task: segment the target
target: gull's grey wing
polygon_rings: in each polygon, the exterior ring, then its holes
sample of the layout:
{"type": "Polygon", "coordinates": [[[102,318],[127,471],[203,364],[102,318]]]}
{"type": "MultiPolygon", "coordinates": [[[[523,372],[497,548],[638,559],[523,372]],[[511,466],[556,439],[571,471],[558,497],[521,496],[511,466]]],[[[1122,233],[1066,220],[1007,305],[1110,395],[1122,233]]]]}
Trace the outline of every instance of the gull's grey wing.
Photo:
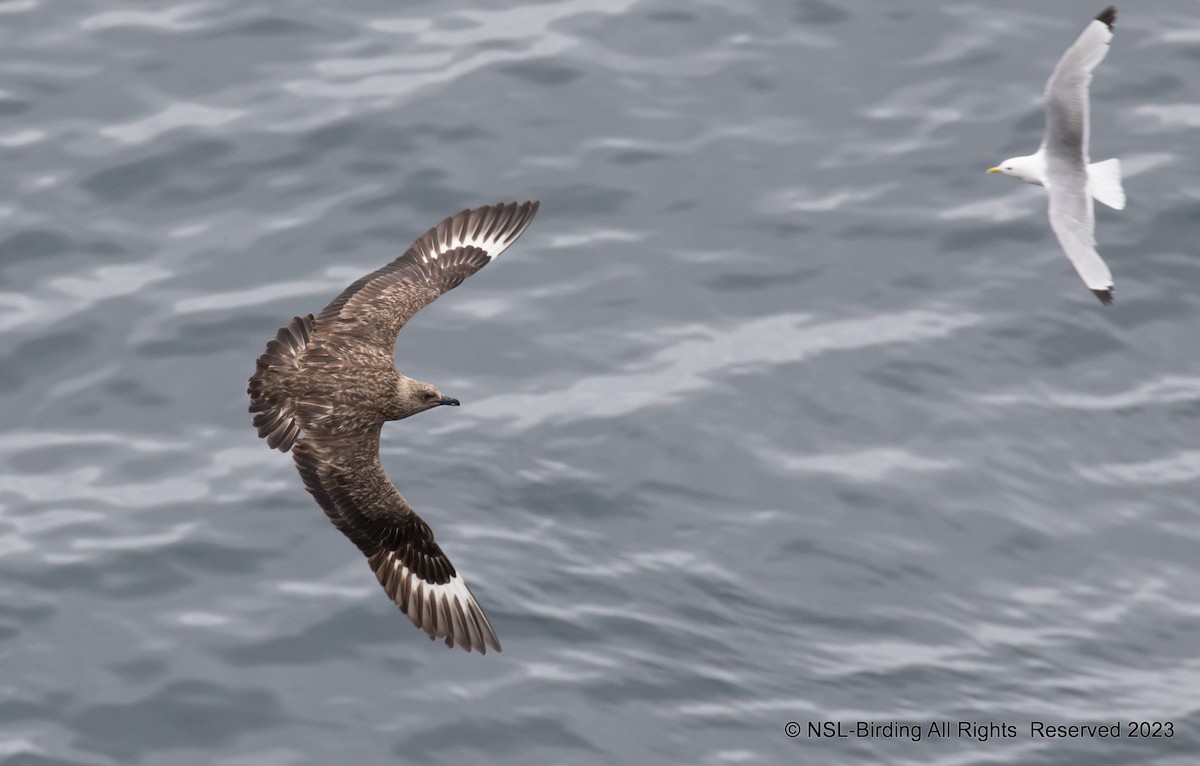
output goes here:
{"type": "Polygon", "coordinates": [[[485,206],[461,212],[446,219],[417,239],[405,253],[390,263],[352,283],[315,318],[315,334],[321,337],[338,336],[351,340],[358,350],[392,358],[398,332],[411,317],[442,294],[452,289],[500,254],[522,234],[538,210],[538,201],[485,206]]]}
{"type": "Polygon", "coordinates": [[[1093,70],[1107,54],[1112,37],[1116,13],[1115,8],[1110,6],[1087,25],[1081,34],[1060,59],[1047,82],[1045,90],[1046,125],[1043,147],[1049,161],[1056,158],[1086,166],[1088,159],[1089,103],[1089,88],[1093,70]]]}
{"type": "Polygon", "coordinates": [[[1049,201],[1049,218],[1052,229],[1069,259],[1084,282],[1104,305],[1112,304],[1114,286],[1110,270],[1095,249],[1093,201],[1086,188],[1086,174],[1080,174],[1072,183],[1047,183],[1047,190],[1049,201]]]}
{"type": "Polygon", "coordinates": [[[382,586],[399,608],[432,639],[445,638],[446,644],[485,654],[488,647],[500,652],[501,646],[488,620],[465,583],[436,542],[431,528],[415,513],[386,476],[379,458],[380,424],[338,437],[300,438],[293,447],[295,463],[305,485],[334,525],[356,544],[363,553],[382,586]]]}

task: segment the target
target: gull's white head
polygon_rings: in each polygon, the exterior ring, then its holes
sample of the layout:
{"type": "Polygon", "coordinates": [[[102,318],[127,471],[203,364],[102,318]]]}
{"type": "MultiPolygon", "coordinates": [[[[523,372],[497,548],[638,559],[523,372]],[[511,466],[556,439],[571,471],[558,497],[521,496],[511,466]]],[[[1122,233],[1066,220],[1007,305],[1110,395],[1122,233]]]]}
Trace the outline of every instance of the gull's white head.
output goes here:
{"type": "Polygon", "coordinates": [[[1011,158],[1004,161],[997,166],[988,169],[987,173],[1000,173],[1012,176],[1031,184],[1043,185],[1045,166],[1044,159],[1038,154],[1026,156],[1011,158]]]}

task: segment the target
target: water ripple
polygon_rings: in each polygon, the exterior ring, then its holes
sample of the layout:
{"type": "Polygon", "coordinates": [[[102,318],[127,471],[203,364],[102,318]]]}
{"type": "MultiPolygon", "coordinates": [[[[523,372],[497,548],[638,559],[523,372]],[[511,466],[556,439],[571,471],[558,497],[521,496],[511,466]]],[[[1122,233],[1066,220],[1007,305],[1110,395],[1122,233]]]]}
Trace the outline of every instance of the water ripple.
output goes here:
{"type": "Polygon", "coordinates": [[[1126,463],[1113,463],[1094,466],[1081,466],[1077,469],[1082,477],[1097,483],[1108,485],[1166,485],[1188,483],[1200,479],[1200,450],[1184,450],[1170,456],[1146,461],[1126,463]]]}
{"type": "Polygon", "coordinates": [[[787,313],[751,319],[724,329],[690,325],[661,328],[641,335],[640,342],[661,347],[645,361],[632,364],[620,373],[594,376],[557,391],[541,391],[536,394],[496,395],[476,403],[473,409],[482,417],[505,420],[511,428],[528,429],[551,421],[615,417],[676,400],[688,394],[709,388],[719,376],[741,374],[757,367],[797,363],[821,354],[898,343],[913,343],[945,337],[981,321],[978,315],[967,313],[942,313],[920,310],[868,318],[817,322],[808,314],[787,313]]]}
{"type": "Polygon", "coordinates": [[[1192,763],[1200,738],[1194,497],[1200,466],[1194,434],[1200,396],[1194,154],[1197,16],[1191,0],[1127,9],[1093,87],[1095,151],[1123,160],[1129,208],[1099,211],[1103,251],[1119,281],[1118,304],[1102,309],[1078,282],[1046,227],[1043,193],[981,172],[1041,138],[1040,84],[1082,22],[1050,4],[877,7],[859,0],[680,4],[662,0],[336,5],[180,0],[154,6],[8,0],[0,109],[7,195],[0,207],[0,612],[0,761],[89,764],[516,763],[997,763],[1192,763]],[[369,567],[306,494],[289,457],[265,448],[248,422],[245,378],[274,329],[398,254],[423,228],[468,205],[540,197],[539,219],[510,254],[419,316],[400,340],[401,369],[461,394],[465,403],[385,427],[383,462],[489,612],[506,650],[483,659],[430,644],[381,593],[369,567]],[[1177,738],[1128,746],[1082,741],[789,741],[787,720],[1108,720],[1128,716],[1176,720],[1177,738]]]}
{"type": "Polygon", "coordinates": [[[855,453],[800,455],[780,454],[777,450],[764,448],[759,451],[760,456],[784,471],[808,472],[834,475],[850,481],[865,482],[877,482],[887,480],[897,473],[946,471],[962,465],[959,461],[927,458],[896,448],[873,448],[855,453]]]}

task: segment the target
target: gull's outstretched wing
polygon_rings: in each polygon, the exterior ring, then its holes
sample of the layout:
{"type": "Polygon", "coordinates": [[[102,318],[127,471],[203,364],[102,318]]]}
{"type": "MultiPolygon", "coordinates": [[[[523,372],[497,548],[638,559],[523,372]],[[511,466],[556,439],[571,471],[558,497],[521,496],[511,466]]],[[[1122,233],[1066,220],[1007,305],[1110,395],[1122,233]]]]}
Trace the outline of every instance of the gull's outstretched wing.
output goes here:
{"type": "Polygon", "coordinates": [[[1088,188],[1089,87],[1093,70],[1107,54],[1115,20],[1115,8],[1109,7],[1090,22],[1072,46],[1061,57],[1046,85],[1046,129],[1042,147],[1046,160],[1046,186],[1049,199],[1049,220],[1058,240],[1083,281],[1104,304],[1112,303],[1113,282],[1111,272],[1095,250],[1093,201],[1088,188]]]}
{"type": "Polygon", "coordinates": [[[392,359],[397,334],[407,321],[421,309],[483,267],[507,248],[524,232],[538,210],[539,201],[486,206],[461,212],[446,219],[417,239],[405,253],[390,263],[354,282],[321,311],[315,321],[315,334],[319,340],[330,335],[350,339],[358,351],[368,351],[392,359]]]}
{"type": "Polygon", "coordinates": [[[292,454],[305,485],[334,525],[360,548],[389,597],[420,628],[433,639],[444,638],[447,645],[485,654],[488,647],[500,652],[501,646],[488,620],[465,583],[436,542],[431,528],[415,513],[386,476],[379,458],[379,424],[358,432],[335,437],[306,437],[296,441],[292,454]]]}
{"type": "Polygon", "coordinates": [[[1093,202],[1086,188],[1086,176],[1077,184],[1047,184],[1050,225],[1067,256],[1084,282],[1104,305],[1112,304],[1114,284],[1110,270],[1096,251],[1094,236],[1093,202]]]}
{"type": "Polygon", "coordinates": [[[1107,54],[1113,35],[1116,13],[1115,8],[1110,6],[1089,23],[1082,33],[1060,59],[1047,82],[1045,90],[1046,126],[1042,147],[1050,164],[1054,158],[1076,160],[1086,166],[1088,153],[1089,109],[1089,87],[1094,69],[1107,54]]]}

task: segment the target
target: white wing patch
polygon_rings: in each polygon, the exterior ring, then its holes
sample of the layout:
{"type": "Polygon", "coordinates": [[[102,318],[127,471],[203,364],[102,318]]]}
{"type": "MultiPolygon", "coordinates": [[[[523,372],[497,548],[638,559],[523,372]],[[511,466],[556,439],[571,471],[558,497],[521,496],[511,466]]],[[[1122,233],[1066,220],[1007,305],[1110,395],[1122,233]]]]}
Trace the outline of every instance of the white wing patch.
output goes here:
{"type": "Polygon", "coordinates": [[[463,579],[456,574],[445,584],[435,584],[427,582],[415,574],[397,557],[395,552],[384,550],[368,560],[380,583],[413,623],[427,633],[431,639],[444,638],[448,647],[460,645],[464,650],[485,653],[488,646],[497,651],[502,651],[499,642],[486,616],[471,593],[463,579]]]}
{"type": "Polygon", "coordinates": [[[414,244],[419,250],[424,263],[437,259],[441,254],[466,247],[474,247],[483,251],[490,260],[495,258],[521,235],[538,210],[539,202],[496,204],[464,211],[443,221],[414,244]]]}

